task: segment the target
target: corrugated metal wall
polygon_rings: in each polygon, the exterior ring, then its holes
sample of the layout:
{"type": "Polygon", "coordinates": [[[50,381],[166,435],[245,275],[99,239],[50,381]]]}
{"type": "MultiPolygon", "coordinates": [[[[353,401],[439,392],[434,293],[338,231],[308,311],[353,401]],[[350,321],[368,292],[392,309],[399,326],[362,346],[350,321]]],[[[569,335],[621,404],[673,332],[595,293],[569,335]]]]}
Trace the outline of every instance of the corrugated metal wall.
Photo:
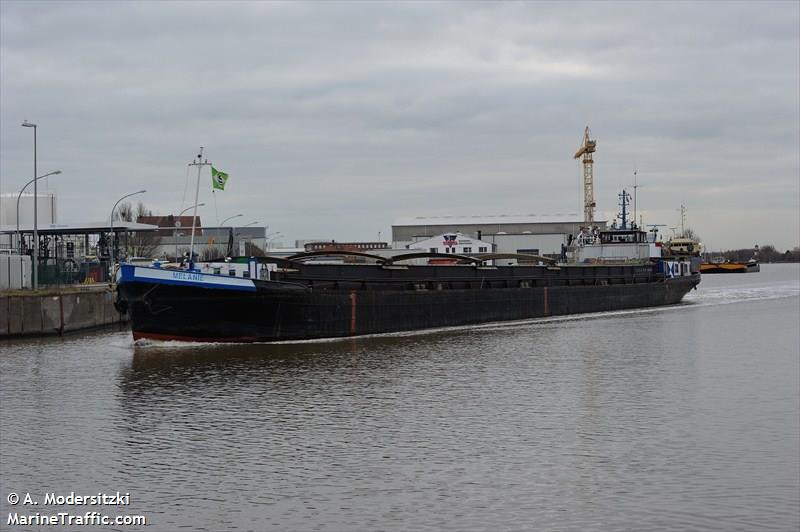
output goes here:
{"type": "Polygon", "coordinates": [[[32,278],[31,269],[31,257],[26,255],[14,255],[2,254],[0,257],[0,289],[16,289],[31,288],[31,282],[32,278]]]}

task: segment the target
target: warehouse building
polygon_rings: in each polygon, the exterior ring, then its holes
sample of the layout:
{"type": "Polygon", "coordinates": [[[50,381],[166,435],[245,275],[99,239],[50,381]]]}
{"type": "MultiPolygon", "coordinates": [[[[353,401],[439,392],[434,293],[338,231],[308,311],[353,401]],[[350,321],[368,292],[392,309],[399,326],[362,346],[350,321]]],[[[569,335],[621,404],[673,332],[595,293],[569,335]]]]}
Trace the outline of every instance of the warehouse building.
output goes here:
{"type": "MultiPolygon", "coordinates": [[[[394,248],[418,248],[419,242],[439,235],[453,233],[462,233],[478,240],[491,243],[495,253],[518,253],[558,257],[561,253],[562,247],[570,242],[570,235],[576,237],[584,223],[577,215],[506,215],[484,216],[454,216],[399,218],[392,226],[392,239],[394,248]]],[[[595,223],[601,230],[607,227],[607,221],[596,221],[595,223]]]]}

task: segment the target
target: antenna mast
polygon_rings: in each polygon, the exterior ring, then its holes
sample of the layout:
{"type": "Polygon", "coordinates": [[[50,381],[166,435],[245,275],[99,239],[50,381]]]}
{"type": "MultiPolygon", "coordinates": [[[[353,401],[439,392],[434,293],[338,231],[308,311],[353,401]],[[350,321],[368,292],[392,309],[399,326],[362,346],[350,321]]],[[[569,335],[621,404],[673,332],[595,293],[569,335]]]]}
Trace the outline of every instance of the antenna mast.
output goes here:
{"type": "Polygon", "coordinates": [[[628,213],[627,208],[630,202],[630,195],[623,189],[621,194],[619,194],[621,211],[620,215],[618,217],[621,221],[621,229],[628,229],[628,225],[627,223],[628,217],[628,213]]]}
{"type": "Polygon", "coordinates": [[[681,218],[681,238],[685,238],[686,233],[685,232],[685,225],[686,209],[685,205],[682,204],[680,208],[681,218]]]}
{"type": "Polygon", "coordinates": [[[582,155],[583,173],[584,197],[584,222],[590,228],[594,223],[594,211],[596,204],[594,200],[593,187],[593,160],[592,155],[596,150],[596,140],[590,138],[590,131],[588,126],[586,126],[583,139],[582,145],[574,155],[574,159],[579,159],[582,155]]]}
{"type": "MultiPolygon", "coordinates": [[[[634,170],[634,183],[633,187],[634,191],[633,200],[633,211],[634,209],[633,221],[634,225],[636,224],[637,214],[637,196],[638,182],[637,178],[638,170],[636,167],[634,170]]],[[[641,221],[640,224],[641,227],[641,221]]]]}

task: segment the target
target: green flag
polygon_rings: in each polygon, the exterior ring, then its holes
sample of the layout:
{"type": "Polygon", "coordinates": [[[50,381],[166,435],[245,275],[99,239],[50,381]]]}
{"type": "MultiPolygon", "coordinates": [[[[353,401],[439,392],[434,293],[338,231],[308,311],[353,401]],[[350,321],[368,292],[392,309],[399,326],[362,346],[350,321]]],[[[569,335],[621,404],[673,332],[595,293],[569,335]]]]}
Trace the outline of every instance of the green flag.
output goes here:
{"type": "Polygon", "coordinates": [[[218,189],[224,191],[225,185],[229,177],[228,174],[218,170],[212,166],[211,168],[212,180],[212,185],[213,189],[218,189]]]}

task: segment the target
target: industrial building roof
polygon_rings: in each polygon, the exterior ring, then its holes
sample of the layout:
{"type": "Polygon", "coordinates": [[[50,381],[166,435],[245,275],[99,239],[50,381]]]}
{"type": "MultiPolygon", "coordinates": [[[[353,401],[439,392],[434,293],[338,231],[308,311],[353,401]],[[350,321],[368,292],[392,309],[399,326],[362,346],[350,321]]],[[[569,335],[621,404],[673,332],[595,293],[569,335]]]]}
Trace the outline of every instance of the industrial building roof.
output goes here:
{"type": "Polygon", "coordinates": [[[545,215],[529,214],[511,214],[489,215],[460,216],[408,217],[399,218],[394,221],[393,226],[425,226],[444,225],[451,226],[455,225],[508,224],[562,223],[579,223],[583,221],[582,216],[573,213],[567,214],[558,213],[545,215]]]}
{"type": "MultiPolygon", "coordinates": [[[[76,223],[72,224],[41,224],[38,228],[38,232],[44,234],[94,234],[110,230],[108,221],[101,222],[76,223]]],[[[158,226],[133,222],[119,221],[114,221],[113,228],[115,232],[132,231],[130,232],[152,231],[159,230],[158,226]]],[[[16,225],[11,226],[7,225],[0,227],[0,233],[15,233],[17,230],[16,225]]],[[[19,231],[28,233],[33,231],[32,224],[20,225],[19,231]]]]}

